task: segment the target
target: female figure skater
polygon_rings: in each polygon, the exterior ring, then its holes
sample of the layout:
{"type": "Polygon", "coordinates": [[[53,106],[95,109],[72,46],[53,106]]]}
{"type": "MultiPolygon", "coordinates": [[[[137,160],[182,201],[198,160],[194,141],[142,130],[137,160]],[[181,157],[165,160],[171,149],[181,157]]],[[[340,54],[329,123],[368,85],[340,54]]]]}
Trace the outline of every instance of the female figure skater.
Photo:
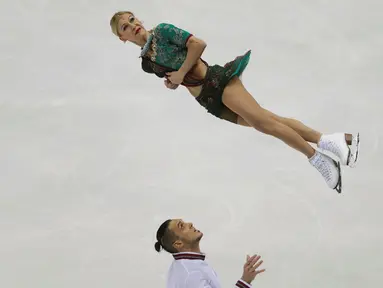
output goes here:
{"type": "Polygon", "coordinates": [[[141,22],[132,12],[122,11],[114,14],[110,21],[111,30],[121,41],[134,43],[141,48],[142,69],[146,72],[165,79],[163,84],[170,89],[175,89],[180,85],[186,87],[200,105],[204,107],[210,114],[233,123],[254,128],[262,133],[273,136],[283,141],[288,145],[304,154],[308,159],[309,163],[319,171],[329,187],[341,193],[342,185],[340,164],[352,167],[356,162],[358,154],[359,134],[355,138],[352,134],[339,133],[324,135],[306,126],[297,120],[278,116],[260,106],[252,96],[245,88],[240,78],[249,61],[251,50],[222,66],[218,65],[209,66],[201,57],[206,47],[206,43],[192,34],[169,23],[161,23],[149,32],[145,29],[141,22]],[[316,144],[318,148],[330,152],[340,160],[338,161],[314,149],[308,142],[316,144]],[[355,153],[351,153],[350,145],[356,144],[355,153]]]}

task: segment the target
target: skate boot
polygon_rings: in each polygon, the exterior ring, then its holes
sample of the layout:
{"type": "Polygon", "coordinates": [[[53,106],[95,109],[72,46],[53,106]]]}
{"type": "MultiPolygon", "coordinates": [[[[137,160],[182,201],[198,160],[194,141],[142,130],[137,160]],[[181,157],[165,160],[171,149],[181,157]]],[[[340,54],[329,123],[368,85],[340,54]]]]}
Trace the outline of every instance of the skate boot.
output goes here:
{"type": "Polygon", "coordinates": [[[359,154],[359,150],[360,142],[359,133],[358,133],[354,136],[353,134],[352,138],[351,149],[352,150],[351,155],[350,157],[348,166],[352,167],[353,168],[355,167],[358,159],[359,154]]]}
{"type": "Polygon", "coordinates": [[[339,160],[342,165],[349,165],[351,160],[352,160],[352,156],[350,147],[348,146],[345,138],[345,134],[341,133],[336,133],[334,134],[326,135],[322,135],[319,142],[318,143],[318,148],[332,153],[339,158],[339,160]]]}
{"type": "Polygon", "coordinates": [[[342,191],[342,184],[340,164],[328,156],[316,151],[314,155],[309,159],[310,164],[318,170],[321,174],[330,188],[335,190],[339,193],[343,192],[342,191]]]}

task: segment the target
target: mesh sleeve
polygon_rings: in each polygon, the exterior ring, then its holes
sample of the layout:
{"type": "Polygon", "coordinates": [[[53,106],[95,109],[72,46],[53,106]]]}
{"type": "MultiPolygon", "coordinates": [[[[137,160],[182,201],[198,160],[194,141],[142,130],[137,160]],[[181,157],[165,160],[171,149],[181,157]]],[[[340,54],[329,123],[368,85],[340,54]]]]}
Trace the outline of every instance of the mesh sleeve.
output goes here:
{"type": "Polygon", "coordinates": [[[180,28],[179,28],[172,24],[168,23],[161,23],[156,27],[156,31],[159,35],[162,38],[168,41],[173,44],[183,47],[186,47],[186,44],[189,38],[194,35],[189,32],[180,28]]]}

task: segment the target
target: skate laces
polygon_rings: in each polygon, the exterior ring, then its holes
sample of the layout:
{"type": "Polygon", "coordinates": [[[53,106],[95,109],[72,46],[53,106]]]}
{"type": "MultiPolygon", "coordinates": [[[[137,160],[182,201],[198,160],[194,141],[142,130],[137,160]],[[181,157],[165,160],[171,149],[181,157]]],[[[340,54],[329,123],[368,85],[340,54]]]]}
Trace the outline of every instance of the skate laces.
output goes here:
{"type": "Polygon", "coordinates": [[[341,149],[340,145],[334,140],[332,139],[323,139],[323,140],[320,146],[321,146],[322,149],[329,151],[339,156],[341,149]]]}
{"type": "Polygon", "coordinates": [[[332,180],[332,172],[329,166],[329,164],[327,160],[326,162],[323,158],[319,160],[318,167],[319,172],[321,173],[324,178],[325,178],[326,182],[331,182],[332,180]]]}
{"type": "Polygon", "coordinates": [[[317,168],[317,169],[321,174],[325,180],[329,185],[333,180],[333,175],[332,170],[330,166],[330,164],[328,160],[324,158],[324,156],[318,153],[316,153],[314,157],[310,161],[313,166],[317,168]]]}

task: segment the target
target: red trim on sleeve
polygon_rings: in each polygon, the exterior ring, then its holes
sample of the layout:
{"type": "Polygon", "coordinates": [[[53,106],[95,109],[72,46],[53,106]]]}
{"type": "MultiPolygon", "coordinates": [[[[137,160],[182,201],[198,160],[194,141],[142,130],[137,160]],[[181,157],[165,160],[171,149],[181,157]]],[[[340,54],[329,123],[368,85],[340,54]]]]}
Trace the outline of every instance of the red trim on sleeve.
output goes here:
{"type": "Polygon", "coordinates": [[[187,43],[189,40],[193,35],[194,34],[190,34],[185,41],[185,45],[186,47],[187,43]]]}
{"type": "Polygon", "coordinates": [[[252,288],[250,287],[252,286],[247,283],[243,281],[239,280],[238,280],[236,284],[237,287],[240,288],[252,288]]]}

